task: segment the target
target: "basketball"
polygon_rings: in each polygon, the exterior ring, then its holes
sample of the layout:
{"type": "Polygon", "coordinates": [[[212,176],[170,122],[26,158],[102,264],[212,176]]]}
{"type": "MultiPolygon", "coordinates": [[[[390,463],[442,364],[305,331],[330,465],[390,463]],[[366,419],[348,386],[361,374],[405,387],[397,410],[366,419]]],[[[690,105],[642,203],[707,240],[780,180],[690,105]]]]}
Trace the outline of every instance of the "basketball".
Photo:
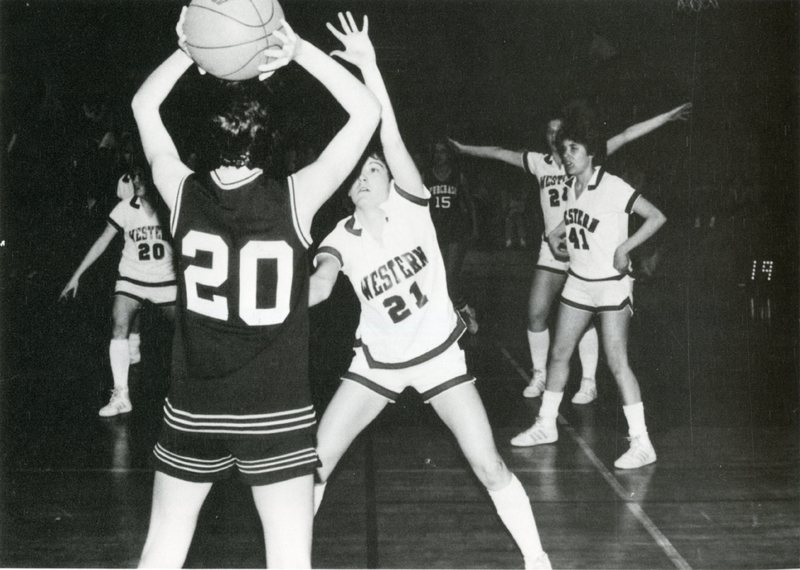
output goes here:
{"type": "Polygon", "coordinates": [[[277,0],[192,0],[186,12],[183,30],[186,37],[186,48],[199,67],[218,78],[232,81],[249,79],[259,75],[258,65],[267,63],[262,51],[279,43],[271,34],[279,27],[284,16],[282,8],[277,0]]]}

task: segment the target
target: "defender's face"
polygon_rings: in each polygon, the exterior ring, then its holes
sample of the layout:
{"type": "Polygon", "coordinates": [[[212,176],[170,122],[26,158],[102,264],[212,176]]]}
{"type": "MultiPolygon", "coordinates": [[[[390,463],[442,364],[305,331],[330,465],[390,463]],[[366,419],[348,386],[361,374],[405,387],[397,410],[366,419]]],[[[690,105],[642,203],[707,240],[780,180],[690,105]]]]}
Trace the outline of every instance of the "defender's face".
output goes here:
{"type": "Polygon", "coordinates": [[[546,138],[548,146],[554,151],[556,151],[556,137],[562,126],[562,121],[559,119],[554,119],[549,121],[547,125],[546,138]]]}
{"type": "Polygon", "coordinates": [[[349,195],[356,207],[364,207],[377,206],[383,203],[388,198],[390,181],[388,167],[380,160],[373,157],[369,157],[364,164],[358,177],[350,188],[349,195]]]}
{"type": "Polygon", "coordinates": [[[585,146],[570,139],[563,139],[560,151],[565,170],[568,175],[574,176],[592,169],[593,156],[588,154],[585,146]]]}
{"type": "Polygon", "coordinates": [[[143,180],[140,176],[137,175],[132,177],[132,181],[134,188],[134,194],[139,197],[143,197],[146,193],[146,187],[143,180]]]}

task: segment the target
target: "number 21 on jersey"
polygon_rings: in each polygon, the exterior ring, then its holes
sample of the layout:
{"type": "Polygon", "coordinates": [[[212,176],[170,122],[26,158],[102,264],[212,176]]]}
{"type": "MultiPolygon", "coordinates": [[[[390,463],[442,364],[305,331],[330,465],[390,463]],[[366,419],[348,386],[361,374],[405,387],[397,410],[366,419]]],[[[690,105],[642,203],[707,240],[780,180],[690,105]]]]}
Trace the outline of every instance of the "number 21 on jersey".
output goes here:
{"type": "MultiPolygon", "coordinates": [[[[289,313],[293,273],[293,250],[285,241],[250,240],[239,249],[239,289],[238,294],[239,300],[238,315],[249,326],[262,326],[282,323],[289,313]],[[259,260],[273,260],[275,264],[275,301],[273,307],[257,307],[259,285],[263,287],[264,275],[259,279],[258,270],[259,260]]],[[[209,298],[200,296],[198,287],[219,288],[229,279],[229,247],[219,235],[192,230],[183,239],[183,255],[194,259],[200,250],[211,254],[210,267],[191,265],[184,270],[187,310],[227,322],[229,315],[228,298],[213,293],[209,298]]]]}

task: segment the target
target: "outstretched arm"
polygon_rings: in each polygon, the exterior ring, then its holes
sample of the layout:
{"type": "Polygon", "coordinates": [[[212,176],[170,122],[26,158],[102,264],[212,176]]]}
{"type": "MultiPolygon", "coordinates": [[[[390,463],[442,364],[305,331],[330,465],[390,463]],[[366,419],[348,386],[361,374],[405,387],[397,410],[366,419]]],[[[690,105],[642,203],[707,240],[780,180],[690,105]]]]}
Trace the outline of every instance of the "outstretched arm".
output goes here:
{"type": "Polygon", "coordinates": [[[643,197],[639,196],[634,203],[632,211],[643,218],[644,222],[635,233],[618,246],[614,255],[614,267],[622,273],[627,272],[630,266],[630,252],[653,236],[666,222],[666,216],[655,206],[643,197]]]}
{"type": "Polygon", "coordinates": [[[420,174],[402,139],[391,102],[384,81],[377,65],[374,47],[368,35],[368,18],[364,16],[361,31],[357,26],[351,13],[347,11],[346,15],[339,12],[339,20],[342,28],[341,32],[328,22],[327,27],[344,46],[344,51],[335,51],[333,54],[359,67],[363,75],[365,84],[378,100],[381,106],[381,119],[380,136],[383,149],[390,170],[398,186],[405,191],[418,196],[424,195],[424,185],[420,174]]]}
{"type": "Polygon", "coordinates": [[[318,261],[316,269],[310,278],[309,301],[309,307],[312,307],[328,299],[336,282],[339,271],[339,264],[335,259],[327,255],[322,255],[317,258],[318,261]]]}
{"type": "Polygon", "coordinates": [[[117,234],[117,230],[111,224],[107,224],[107,226],[91,247],[75,271],[65,287],[62,291],[59,297],[61,299],[68,298],[71,294],[73,298],[76,296],[80,277],[104,252],[117,234]]]}
{"type": "Polygon", "coordinates": [[[349,115],[348,121],[320,154],[316,161],[295,173],[294,178],[298,191],[298,208],[302,223],[309,227],[314,215],[319,208],[340,186],[356,165],[372,136],[380,118],[380,106],[369,90],[340,64],[308,42],[296,37],[291,29],[285,23],[287,41],[296,41],[295,61],[324,85],[349,115]]]}
{"type": "Polygon", "coordinates": [[[611,138],[607,142],[607,155],[611,155],[626,144],[635,140],[672,121],[679,120],[685,120],[691,112],[692,103],[685,103],[675,108],[647,120],[630,126],[621,133],[611,138]]]}
{"type": "Polygon", "coordinates": [[[137,91],[131,104],[145,156],[151,167],[154,184],[159,191],[167,206],[172,210],[174,206],[180,182],[191,170],[182,163],[172,138],[164,126],[159,110],[161,105],[182,75],[193,63],[190,57],[179,48],[154,70],[137,91]]]}
{"type": "Polygon", "coordinates": [[[514,151],[495,146],[477,146],[460,143],[452,139],[448,139],[450,143],[457,152],[464,155],[478,158],[491,159],[503,162],[516,167],[524,169],[524,153],[519,151],[514,151]]]}

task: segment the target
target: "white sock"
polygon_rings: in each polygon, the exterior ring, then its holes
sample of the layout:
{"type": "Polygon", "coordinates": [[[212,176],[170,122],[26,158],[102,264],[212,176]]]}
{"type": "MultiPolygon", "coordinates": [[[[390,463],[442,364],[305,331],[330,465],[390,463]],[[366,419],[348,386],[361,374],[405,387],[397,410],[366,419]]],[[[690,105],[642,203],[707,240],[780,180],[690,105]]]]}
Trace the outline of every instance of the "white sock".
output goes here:
{"type": "Polygon", "coordinates": [[[319,483],[314,483],[314,514],[316,515],[317,511],[318,511],[324,495],[327,483],[328,482],[323,482],[319,483]]]}
{"type": "Polygon", "coordinates": [[[544,331],[536,332],[528,330],[527,334],[531,358],[533,365],[533,369],[538,370],[546,370],[549,347],[550,341],[549,330],[545,329],[544,331]]]}
{"type": "Polygon", "coordinates": [[[542,403],[539,412],[539,417],[549,420],[555,425],[559,407],[564,393],[562,392],[553,392],[545,389],[542,396],[542,403]]]}
{"type": "Polygon", "coordinates": [[[512,472],[510,483],[505,487],[496,491],[487,490],[500,518],[511,535],[525,559],[532,560],[539,556],[543,550],[529,498],[524,488],[516,476],[512,472]]]}
{"type": "Polygon", "coordinates": [[[643,403],[639,401],[639,403],[623,406],[623,410],[629,427],[629,434],[631,438],[648,434],[645,422],[643,403]]]}
{"type": "Polygon", "coordinates": [[[597,329],[593,326],[586,330],[579,343],[578,349],[582,368],[582,376],[586,378],[595,378],[599,354],[599,346],[597,329]]]}
{"type": "Polygon", "coordinates": [[[128,375],[130,360],[128,339],[111,339],[109,349],[110,364],[115,388],[128,389],[128,375]]]}

